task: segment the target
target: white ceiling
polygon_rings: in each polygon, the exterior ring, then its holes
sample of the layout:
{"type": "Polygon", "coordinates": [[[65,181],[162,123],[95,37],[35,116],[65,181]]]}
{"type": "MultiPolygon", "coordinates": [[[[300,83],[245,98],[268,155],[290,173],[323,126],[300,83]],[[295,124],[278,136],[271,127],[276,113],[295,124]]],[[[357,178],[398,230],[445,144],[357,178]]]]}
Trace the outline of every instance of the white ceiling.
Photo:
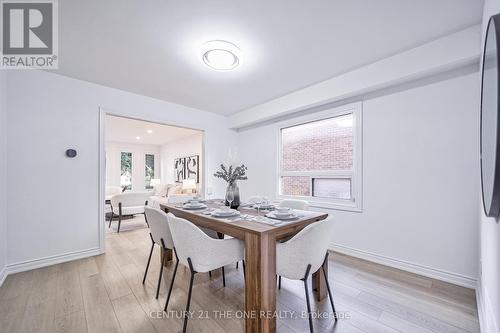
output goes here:
{"type": "Polygon", "coordinates": [[[146,1],[100,0],[59,0],[59,73],[81,79],[205,110],[227,115],[251,107],[421,44],[481,22],[483,0],[326,0],[306,1],[302,0],[246,1],[225,0],[207,1],[150,0],[146,1]],[[244,53],[241,66],[232,72],[216,72],[203,65],[198,54],[199,45],[214,39],[225,39],[238,45],[244,53]]]}
{"type": "Polygon", "coordinates": [[[105,121],[105,136],[106,141],[140,144],[155,145],[161,145],[187,137],[194,135],[202,135],[202,132],[195,130],[188,129],[143,121],[126,118],[107,115],[105,121]],[[148,133],[148,129],[152,131],[152,133],[148,133]],[[136,139],[136,137],[140,137],[140,139],[136,139]]]}

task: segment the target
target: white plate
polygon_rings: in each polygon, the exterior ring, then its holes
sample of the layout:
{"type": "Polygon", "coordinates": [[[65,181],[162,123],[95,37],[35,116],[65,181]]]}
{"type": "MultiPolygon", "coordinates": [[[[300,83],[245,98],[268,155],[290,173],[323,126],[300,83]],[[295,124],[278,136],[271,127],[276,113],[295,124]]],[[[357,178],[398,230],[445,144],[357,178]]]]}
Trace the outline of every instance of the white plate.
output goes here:
{"type": "Polygon", "coordinates": [[[204,204],[202,203],[197,202],[199,203],[192,203],[188,202],[188,203],[183,204],[186,206],[198,207],[196,206],[204,206],[204,204]]]}
{"type": "Polygon", "coordinates": [[[289,212],[282,212],[272,211],[273,215],[279,218],[288,218],[294,215],[295,215],[295,213],[291,211],[289,212]]]}
{"type": "Polygon", "coordinates": [[[298,215],[295,213],[290,214],[286,216],[277,216],[272,212],[269,213],[264,216],[271,218],[271,219],[284,220],[289,220],[293,219],[298,218],[298,215]]]}
{"type": "Polygon", "coordinates": [[[214,211],[213,211],[211,215],[214,217],[231,217],[240,215],[240,212],[235,210],[227,211],[228,212],[224,211],[216,210],[214,211]]]}
{"type": "Polygon", "coordinates": [[[207,208],[207,206],[202,204],[200,205],[183,205],[183,208],[186,209],[190,210],[203,209],[207,208]]]}
{"type": "Polygon", "coordinates": [[[270,204],[268,205],[254,205],[254,208],[257,209],[258,209],[258,208],[263,210],[274,209],[275,207],[274,205],[270,204]]]}
{"type": "Polygon", "coordinates": [[[193,204],[202,204],[206,202],[206,200],[197,200],[194,199],[190,200],[186,203],[193,204]]]}

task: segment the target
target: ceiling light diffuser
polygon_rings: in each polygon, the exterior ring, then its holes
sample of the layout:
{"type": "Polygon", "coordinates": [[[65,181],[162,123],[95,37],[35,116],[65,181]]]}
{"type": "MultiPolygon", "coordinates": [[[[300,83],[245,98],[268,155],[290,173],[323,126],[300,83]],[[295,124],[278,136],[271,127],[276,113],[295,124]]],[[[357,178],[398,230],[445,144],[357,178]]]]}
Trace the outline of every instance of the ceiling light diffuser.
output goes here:
{"type": "Polygon", "coordinates": [[[153,132],[153,131],[149,129],[150,130],[147,130],[148,135],[149,134],[152,134],[153,132]]]}
{"type": "Polygon", "coordinates": [[[202,59],[205,64],[209,67],[214,70],[223,71],[227,71],[232,70],[239,66],[241,62],[241,50],[234,44],[230,42],[222,40],[214,40],[206,43],[202,45],[202,59]]]}
{"type": "Polygon", "coordinates": [[[140,140],[140,136],[137,136],[136,139],[139,140],[140,140]]]}

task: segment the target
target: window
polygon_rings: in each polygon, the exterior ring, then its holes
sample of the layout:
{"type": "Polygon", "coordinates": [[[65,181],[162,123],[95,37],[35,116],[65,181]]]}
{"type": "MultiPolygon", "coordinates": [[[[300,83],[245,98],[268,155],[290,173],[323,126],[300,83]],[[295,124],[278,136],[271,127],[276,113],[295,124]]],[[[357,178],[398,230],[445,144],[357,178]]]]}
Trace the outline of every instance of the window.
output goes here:
{"type": "Polygon", "coordinates": [[[132,153],[128,152],[121,152],[121,169],[120,186],[128,190],[131,190],[132,186],[132,153]]]}
{"type": "Polygon", "coordinates": [[[154,154],[145,154],[145,187],[146,189],[150,189],[154,188],[151,185],[151,181],[154,177],[154,166],[155,158],[154,154]]]}
{"type": "Polygon", "coordinates": [[[287,123],[279,125],[279,150],[278,197],[285,198],[295,198],[308,200],[312,206],[360,211],[361,205],[361,102],[340,108],[326,111],[313,117],[309,116],[300,118],[293,123],[287,123]]]}

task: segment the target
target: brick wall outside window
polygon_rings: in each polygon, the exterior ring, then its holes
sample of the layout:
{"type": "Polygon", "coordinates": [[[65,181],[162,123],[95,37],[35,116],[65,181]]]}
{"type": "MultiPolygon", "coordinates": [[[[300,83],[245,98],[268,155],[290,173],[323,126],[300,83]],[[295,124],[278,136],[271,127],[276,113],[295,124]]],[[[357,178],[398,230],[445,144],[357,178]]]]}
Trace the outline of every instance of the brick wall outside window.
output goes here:
{"type": "MultiPolygon", "coordinates": [[[[282,129],[281,167],[281,171],[315,171],[338,170],[351,170],[353,166],[353,130],[352,126],[353,118],[351,114],[336,117],[282,129]]],[[[310,178],[301,176],[297,177],[286,176],[281,178],[281,184],[282,194],[287,195],[295,195],[310,196],[310,178]]]]}

